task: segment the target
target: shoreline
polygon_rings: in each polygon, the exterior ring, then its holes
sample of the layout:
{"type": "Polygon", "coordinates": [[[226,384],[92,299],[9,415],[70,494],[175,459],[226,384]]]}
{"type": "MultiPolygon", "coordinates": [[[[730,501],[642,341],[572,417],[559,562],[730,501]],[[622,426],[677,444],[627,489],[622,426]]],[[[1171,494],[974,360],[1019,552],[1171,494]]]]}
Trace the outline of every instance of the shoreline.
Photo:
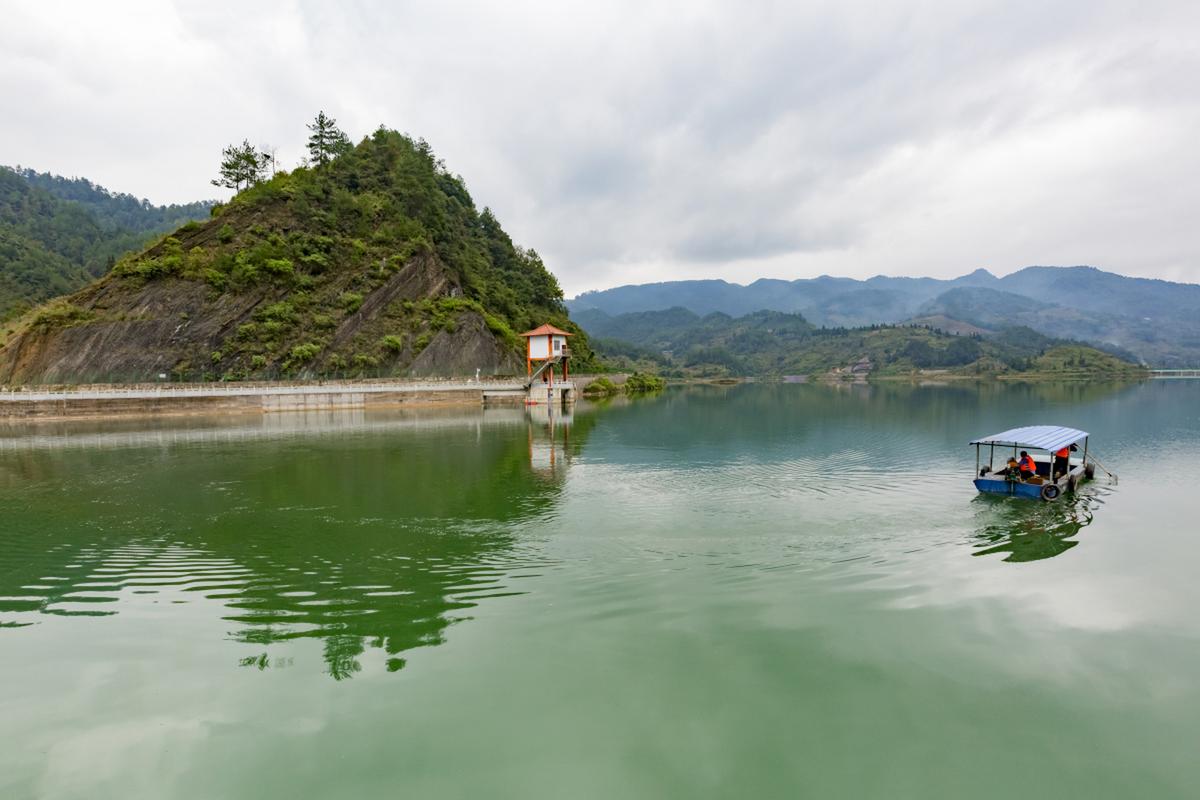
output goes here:
{"type": "MultiPolygon", "coordinates": [[[[299,411],[362,409],[428,408],[463,406],[523,405],[526,397],[523,379],[375,379],[356,380],[181,384],[177,383],[97,384],[0,387],[0,420],[9,424],[42,421],[82,420],[144,416],[200,416],[216,414],[265,414],[299,411]]],[[[934,371],[919,373],[872,375],[763,376],[666,378],[669,386],[732,386],[751,383],[794,383],[829,386],[870,385],[874,383],[910,384],[1019,383],[1132,383],[1156,379],[1152,372],[1108,374],[1073,374],[1033,373],[970,375],[934,371]]],[[[571,391],[583,398],[583,389],[601,374],[573,376],[571,391]]]]}
{"type": "Polygon", "coordinates": [[[40,420],[89,419],[135,416],[192,416],[218,414],[262,414],[283,412],[414,407],[513,405],[525,404],[527,394],[523,380],[375,380],[364,381],[258,382],[251,384],[148,384],[27,387],[0,390],[0,418],[10,423],[40,420]]]}

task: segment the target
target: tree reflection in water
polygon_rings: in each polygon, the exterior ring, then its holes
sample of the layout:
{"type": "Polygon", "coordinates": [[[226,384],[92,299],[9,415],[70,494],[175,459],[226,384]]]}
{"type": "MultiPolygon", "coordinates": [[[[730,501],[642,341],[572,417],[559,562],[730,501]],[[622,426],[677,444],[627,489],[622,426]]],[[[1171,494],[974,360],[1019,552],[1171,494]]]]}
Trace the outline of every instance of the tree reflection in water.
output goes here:
{"type": "Polygon", "coordinates": [[[127,447],[33,448],[9,456],[6,464],[27,476],[12,485],[29,498],[32,485],[54,486],[55,502],[14,505],[0,534],[0,623],[11,626],[48,622],[48,615],[116,615],[168,597],[173,604],[206,598],[221,603],[231,640],[263,648],[262,653],[237,657],[242,667],[265,670],[289,665],[298,653],[273,647],[289,641],[320,639],[327,673],[339,681],[359,673],[367,649],[380,649],[389,672],[403,668],[407,650],[444,643],[447,629],[485,598],[521,593],[510,585],[513,576],[547,565],[537,549],[520,542],[521,524],[553,513],[571,457],[580,450],[593,421],[576,422],[567,414],[544,419],[513,407],[455,417],[433,414],[399,427],[370,418],[322,419],[310,429],[244,445],[245,430],[223,439],[221,426],[205,431],[203,441],[185,436],[148,447],[136,436],[127,447]],[[553,469],[542,467],[543,442],[553,450],[553,469]]]}

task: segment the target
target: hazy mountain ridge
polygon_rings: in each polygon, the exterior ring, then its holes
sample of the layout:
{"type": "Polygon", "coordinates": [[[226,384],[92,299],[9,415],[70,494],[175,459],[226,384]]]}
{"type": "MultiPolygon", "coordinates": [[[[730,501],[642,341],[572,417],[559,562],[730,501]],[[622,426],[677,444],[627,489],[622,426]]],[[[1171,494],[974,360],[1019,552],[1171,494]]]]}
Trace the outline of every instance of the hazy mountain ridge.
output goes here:
{"type": "Polygon", "coordinates": [[[1155,367],[1200,366],[1200,285],[1127,277],[1089,267],[1046,267],[1033,266],[1000,278],[982,269],[951,280],[878,276],[864,281],[826,276],[792,281],[761,279],[745,286],[717,280],[674,282],[625,286],[582,294],[567,303],[576,316],[589,309],[603,311],[611,316],[680,306],[701,315],[717,311],[737,317],[760,310],[798,313],[817,326],[848,326],[929,321],[942,328],[994,333],[1007,326],[1026,326],[1048,336],[1097,343],[1125,350],[1155,367]]]}
{"type": "Polygon", "coordinates": [[[717,311],[702,317],[686,309],[677,307],[661,311],[630,312],[613,317],[595,308],[577,313],[574,319],[592,335],[595,348],[618,367],[636,369],[652,364],[670,374],[683,376],[816,375],[864,376],[869,374],[904,375],[924,370],[983,376],[1005,375],[1068,378],[1134,378],[1143,371],[1119,354],[1106,353],[1076,342],[1052,338],[1023,327],[1008,327],[993,335],[958,335],[927,326],[887,324],[856,328],[814,326],[801,315],[775,311],[761,311],[735,318],[717,311]]]}

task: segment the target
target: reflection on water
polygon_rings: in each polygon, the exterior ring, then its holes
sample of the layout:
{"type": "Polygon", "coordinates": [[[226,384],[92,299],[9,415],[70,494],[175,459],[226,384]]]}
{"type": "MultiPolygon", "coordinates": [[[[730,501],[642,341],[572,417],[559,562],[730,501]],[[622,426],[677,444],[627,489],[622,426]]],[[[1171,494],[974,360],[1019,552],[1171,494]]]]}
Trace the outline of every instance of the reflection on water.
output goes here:
{"type": "Polygon", "coordinates": [[[0,625],[0,714],[11,733],[0,750],[0,797],[290,798],[316,796],[516,797],[1194,797],[1200,633],[1191,475],[1200,438],[1200,383],[1125,387],[974,385],[777,386],[691,387],[569,414],[523,408],[0,426],[0,625]],[[973,485],[975,436],[1037,421],[1079,426],[1122,479],[1119,489],[1099,481],[1054,504],[979,496],[973,485]]]}
{"type": "Polygon", "coordinates": [[[573,409],[566,410],[547,405],[527,406],[529,462],[534,473],[547,479],[561,481],[573,456],[578,454],[583,442],[577,438],[572,446],[571,433],[575,418],[573,409]]]}
{"type": "Polygon", "coordinates": [[[547,566],[544,557],[514,545],[514,532],[525,521],[551,512],[564,472],[586,435],[570,416],[530,417],[520,408],[470,413],[371,416],[360,413],[278,415],[234,424],[136,425],[119,432],[85,423],[9,441],[1,486],[21,485],[24,507],[14,507],[0,536],[0,625],[25,627],[49,616],[104,616],[162,603],[218,602],[235,641],[265,648],[261,655],[239,657],[241,664],[261,669],[291,662],[273,660],[265,649],[273,643],[306,638],[321,639],[328,673],[339,680],[354,675],[367,648],[382,650],[388,671],[402,668],[406,650],[443,643],[447,629],[482,599],[521,592],[510,584],[547,566]],[[540,463],[548,452],[550,471],[540,463]]]}
{"type": "Polygon", "coordinates": [[[1092,523],[1094,511],[1101,501],[1097,493],[1105,490],[1090,483],[1077,492],[1064,494],[1057,502],[1046,502],[981,494],[973,502],[976,512],[975,556],[1007,554],[1003,560],[1009,562],[1025,562],[1046,559],[1062,554],[1079,543],[1075,538],[1081,530],[1092,523]]]}

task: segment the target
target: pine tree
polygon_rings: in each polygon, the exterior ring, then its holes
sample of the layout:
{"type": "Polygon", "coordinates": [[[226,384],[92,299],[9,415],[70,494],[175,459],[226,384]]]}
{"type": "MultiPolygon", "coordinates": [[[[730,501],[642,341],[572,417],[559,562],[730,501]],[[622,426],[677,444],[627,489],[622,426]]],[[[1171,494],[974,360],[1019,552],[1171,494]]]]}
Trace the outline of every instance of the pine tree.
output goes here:
{"type": "Polygon", "coordinates": [[[245,139],[241,145],[230,145],[222,151],[222,158],[219,170],[221,177],[212,181],[213,185],[232,188],[239,192],[243,186],[247,187],[262,182],[271,158],[258,150],[245,139]]]}
{"type": "Polygon", "coordinates": [[[336,126],[336,120],[326,115],[321,110],[312,124],[306,126],[311,132],[307,146],[311,162],[319,167],[326,165],[329,161],[346,152],[351,148],[351,143],[347,135],[336,126]]]}

